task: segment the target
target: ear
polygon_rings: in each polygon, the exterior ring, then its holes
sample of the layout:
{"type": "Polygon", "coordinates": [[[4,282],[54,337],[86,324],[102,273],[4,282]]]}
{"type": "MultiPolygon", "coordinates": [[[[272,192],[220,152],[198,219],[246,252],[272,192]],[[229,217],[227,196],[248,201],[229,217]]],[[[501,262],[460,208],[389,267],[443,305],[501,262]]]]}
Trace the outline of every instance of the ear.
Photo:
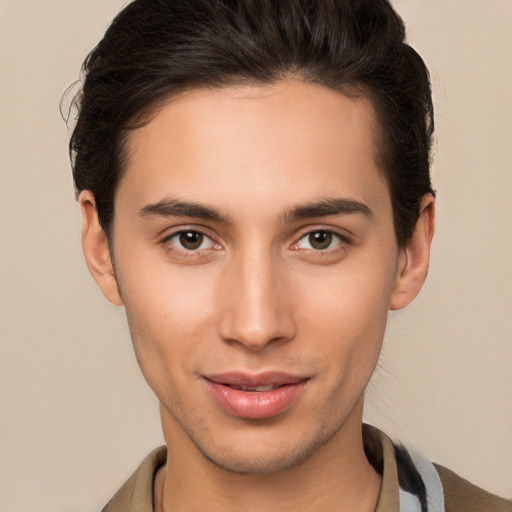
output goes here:
{"type": "Polygon", "coordinates": [[[82,247],[86,262],[90,272],[106,299],[116,305],[123,305],[118,286],[112,262],[107,238],[99,222],[94,196],[91,191],[85,190],[80,193],[79,197],[79,201],[82,217],[82,247]]]}
{"type": "Polygon", "coordinates": [[[404,247],[400,249],[397,272],[390,302],[390,310],[397,310],[405,307],[414,299],[419,292],[426,278],[428,272],[430,248],[434,232],[435,216],[435,202],[434,198],[430,193],[424,196],[420,205],[420,214],[415,227],[413,234],[404,247]]]}

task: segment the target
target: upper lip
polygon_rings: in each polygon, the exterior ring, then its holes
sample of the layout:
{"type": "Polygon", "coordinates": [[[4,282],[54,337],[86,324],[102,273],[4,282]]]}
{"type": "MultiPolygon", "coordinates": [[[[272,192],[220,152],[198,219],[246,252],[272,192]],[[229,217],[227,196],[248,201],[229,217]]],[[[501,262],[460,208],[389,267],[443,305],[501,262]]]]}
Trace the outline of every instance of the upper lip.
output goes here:
{"type": "Polygon", "coordinates": [[[256,374],[252,374],[243,372],[230,372],[219,374],[212,374],[204,375],[204,378],[214,383],[228,385],[235,385],[247,387],[254,387],[272,385],[280,386],[285,385],[295,384],[307,379],[307,376],[300,376],[278,371],[270,371],[256,374]]]}

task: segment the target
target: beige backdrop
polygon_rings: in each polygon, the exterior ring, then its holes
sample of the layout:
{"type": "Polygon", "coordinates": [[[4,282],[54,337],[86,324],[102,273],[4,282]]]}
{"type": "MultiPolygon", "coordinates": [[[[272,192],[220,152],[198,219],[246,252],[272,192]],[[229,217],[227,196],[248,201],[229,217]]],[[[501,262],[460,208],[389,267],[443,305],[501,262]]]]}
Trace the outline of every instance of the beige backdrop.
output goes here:
{"type": "MultiPolygon", "coordinates": [[[[0,474],[0,512],[42,512],[97,511],[151,448],[162,442],[156,403],[137,369],[122,311],[104,302],[83,264],[79,240],[79,219],[66,152],[67,132],[58,112],[59,98],[66,87],[76,79],[81,62],[124,2],[120,0],[0,0],[0,474]]],[[[431,67],[437,110],[437,144],[435,152],[434,182],[438,192],[438,220],[429,281],[421,295],[407,311],[392,315],[380,369],[373,382],[365,417],[395,436],[405,438],[435,460],[449,466],[467,478],[501,495],[512,497],[512,257],[511,167],[512,7],[511,0],[395,0],[396,7],[408,23],[410,39],[431,67]]]]}

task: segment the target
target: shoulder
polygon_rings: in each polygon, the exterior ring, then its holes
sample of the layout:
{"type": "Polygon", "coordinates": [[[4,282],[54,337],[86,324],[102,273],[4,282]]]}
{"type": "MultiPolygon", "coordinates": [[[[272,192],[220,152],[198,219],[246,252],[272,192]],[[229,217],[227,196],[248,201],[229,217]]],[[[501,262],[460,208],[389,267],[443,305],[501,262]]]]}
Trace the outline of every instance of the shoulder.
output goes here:
{"type": "Polygon", "coordinates": [[[155,475],[158,469],[166,462],[167,452],[166,447],[163,446],[152,451],[143,461],[137,469],[102,510],[102,512],[153,512],[153,484],[155,475]]]}
{"type": "Polygon", "coordinates": [[[512,512],[512,501],[492,494],[476,486],[443,466],[431,462],[415,449],[398,442],[394,442],[384,433],[373,427],[365,426],[365,448],[368,458],[372,464],[383,476],[381,496],[392,496],[392,506],[377,508],[377,511],[402,510],[412,511],[443,512],[512,512]],[[375,454],[381,455],[375,460],[375,454]]]}
{"type": "Polygon", "coordinates": [[[459,476],[450,470],[437,464],[434,464],[441,480],[444,493],[445,509],[446,512],[512,512],[512,501],[501,498],[485,491],[459,476]]]}

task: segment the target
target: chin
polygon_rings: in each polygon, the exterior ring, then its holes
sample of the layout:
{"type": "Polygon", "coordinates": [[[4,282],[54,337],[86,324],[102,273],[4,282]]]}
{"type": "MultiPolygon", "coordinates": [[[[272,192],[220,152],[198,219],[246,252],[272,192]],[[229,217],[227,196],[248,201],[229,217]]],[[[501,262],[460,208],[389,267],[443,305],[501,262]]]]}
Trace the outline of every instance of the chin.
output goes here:
{"type": "Polygon", "coordinates": [[[192,440],[204,458],[216,466],[230,472],[240,474],[270,474],[289,470],[304,463],[336,434],[336,430],[332,431],[324,431],[309,439],[299,439],[288,446],[281,440],[271,443],[254,439],[247,441],[240,441],[237,447],[234,442],[220,446],[216,446],[209,443],[207,448],[193,439],[192,440]]]}
{"type": "Polygon", "coordinates": [[[298,466],[311,456],[315,449],[314,447],[309,449],[304,449],[301,451],[294,451],[268,454],[243,454],[229,453],[215,454],[204,450],[200,450],[204,457],[216,466],[231,473],[244,474],[268,474],[285,471],[298,466]]]}

